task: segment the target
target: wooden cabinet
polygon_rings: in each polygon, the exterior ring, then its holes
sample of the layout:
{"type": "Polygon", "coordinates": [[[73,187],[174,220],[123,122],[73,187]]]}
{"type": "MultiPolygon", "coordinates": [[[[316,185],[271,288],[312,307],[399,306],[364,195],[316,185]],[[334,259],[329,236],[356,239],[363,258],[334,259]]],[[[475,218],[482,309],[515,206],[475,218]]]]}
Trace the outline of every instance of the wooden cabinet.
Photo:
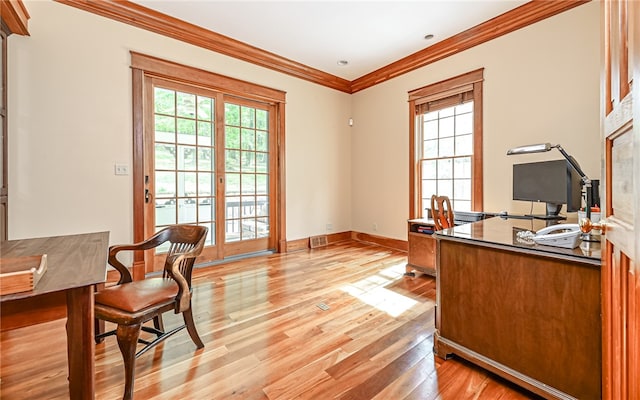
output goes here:
{"type": "Polygon", "coordinates": [[[454,353],[548,399],[568,399],[597,400],[601,398],[601,370],[600,243],[586,243],[575,249],[566,249],[521,242],[517,231],[536,231],[546,226],[544,221],[505,220],[498,217],[438,232],[434,236],[438,245],[436,331],[434,337],[434,352],[443,359],[454,353]]]}
{"type": "Polygon", "coordinates": [[[408,262],[406,268],[406,275],[415,276],[416,271],[428,274],[432,276],[436,276],[436,242],[432,235],[435,229],[433,221],[428,219],[413,219],[408,221],[408,242],[409,246],[408,255],[408,262]]]}

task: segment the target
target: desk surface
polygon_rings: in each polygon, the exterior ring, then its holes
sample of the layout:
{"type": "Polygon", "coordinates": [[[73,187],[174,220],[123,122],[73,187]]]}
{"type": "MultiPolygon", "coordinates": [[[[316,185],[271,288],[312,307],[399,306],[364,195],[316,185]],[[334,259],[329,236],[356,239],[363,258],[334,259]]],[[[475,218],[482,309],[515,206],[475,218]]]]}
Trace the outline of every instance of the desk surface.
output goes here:
{"type": "MultiPolygon", "coordinates": [[[[548,221],[533,219],[523,219],[494,217],[488,219],[443,230],[434,233],[435,238],[459,240],[469,240],[481,245],[505,246],[514,251],[532,252],[542,255],[561,257],[578,260],[600,266],[601,261],[600,242],[582,242],[578,247],[571,249],[537,244],[530,241],[523,240],[517,237],[517,233],[521,231],[527,231],[535,232],[547,226],[548,221]]],[[[551,221],[550,224],[565,223],[576,223],[575,219],[566,221],[551,221]]]]}
{"type": "Polygon", "coordinates": [[[33,291],[23,292],[0,296],[0,302],[25,298],[53,292],[82,287],[104,282],[106,278],[107,264],[108,232],[93,233],[6,241],[0,242],[0,257],[18,257],[43,254],[47,254],[47,270],[33,291]]]}

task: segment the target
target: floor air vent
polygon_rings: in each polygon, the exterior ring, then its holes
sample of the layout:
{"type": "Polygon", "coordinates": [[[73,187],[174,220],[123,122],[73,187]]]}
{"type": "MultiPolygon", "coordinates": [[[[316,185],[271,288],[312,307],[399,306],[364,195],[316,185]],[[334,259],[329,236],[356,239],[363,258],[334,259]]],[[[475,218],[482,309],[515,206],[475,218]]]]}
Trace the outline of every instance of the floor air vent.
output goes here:
{"type": "Polygon", "coordinates": [[[311,248],[315,248],[327,246],[328,242],[327,236],[325,235],[317,235],[319,236],[314,236],[310,237],[310,246],[311,248]]]}

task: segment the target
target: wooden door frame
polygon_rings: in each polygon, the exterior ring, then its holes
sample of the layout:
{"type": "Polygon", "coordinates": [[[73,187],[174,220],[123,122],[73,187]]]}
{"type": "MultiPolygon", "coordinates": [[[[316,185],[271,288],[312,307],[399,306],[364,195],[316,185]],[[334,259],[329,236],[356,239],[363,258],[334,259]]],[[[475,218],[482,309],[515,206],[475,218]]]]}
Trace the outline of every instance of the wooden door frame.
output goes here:
{"type": "Polygon", "coordinates": [[[603,368],[602,399],[640,399],[640,382],[636,379],[640,372],[640,264],[637,259],[640,254],[640,176],[637,172],[640,162],[640,61],[640,4],[633,1],[602,1],[601,15],[603,32],[602,49],[604,53],[601,83],[601,123],[604,160],[603,180],[605,190],[604,203],[606,233],[603,238],[602,289],[603,368]],[[615,186],[614,178],[627,184],[615,186]],[[619,169],[615,177],[613,172],[615,164],[619,169]],[[634,64],[630,70],[630,59],[634,64]],[[613,204],[615,194],[617,201],[613,204]]]}
{"type": "MultiPolygon", "coordinates": [[[[133,184],[133,242],[139,242],[145,239],[145,220],[146,216],[145,197],[145,142],[144,138],[145,126],[145,111],[151,107],[145,93],[147,86],[146,77],[151,76],[207,88],[243,98],[271,104],[274,108],[276,131],[273,136],[276,148],[275,157],[275,169],[270,176],[276,189],[273,194],[275,214],[270,216],[272,234],[277,252],[286,252],[286,211],[285,138],[285,112],[286,92],[247,82],[150,56],[131,51],[133,127],[133,160],[132,164],[133,184]]],[[[138,253],[133,256],[133,280],[144,279],[146,269],[144,253],[138,253]]]]}

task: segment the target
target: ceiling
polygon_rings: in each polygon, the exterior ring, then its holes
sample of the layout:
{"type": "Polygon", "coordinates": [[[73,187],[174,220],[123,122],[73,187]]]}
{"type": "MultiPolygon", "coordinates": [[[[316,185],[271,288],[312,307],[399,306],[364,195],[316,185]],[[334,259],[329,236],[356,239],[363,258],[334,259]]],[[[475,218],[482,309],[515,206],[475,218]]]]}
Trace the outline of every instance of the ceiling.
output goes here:
{"type": "Polygon", "coordinates": [[[322,71],[351,81],[513,9],[525,4],[526,0],[384,1],[333,1],[329,0],[319,1],[296,0],[278,1],[156,0],[135,0],[137,4],[168,15],[322,71]],[[349,61],[347,66],[338,65],[339,60],[349,61]],[[431,34],[435,37],[429,41],[425,39],[426,34],[431,34]]]}

